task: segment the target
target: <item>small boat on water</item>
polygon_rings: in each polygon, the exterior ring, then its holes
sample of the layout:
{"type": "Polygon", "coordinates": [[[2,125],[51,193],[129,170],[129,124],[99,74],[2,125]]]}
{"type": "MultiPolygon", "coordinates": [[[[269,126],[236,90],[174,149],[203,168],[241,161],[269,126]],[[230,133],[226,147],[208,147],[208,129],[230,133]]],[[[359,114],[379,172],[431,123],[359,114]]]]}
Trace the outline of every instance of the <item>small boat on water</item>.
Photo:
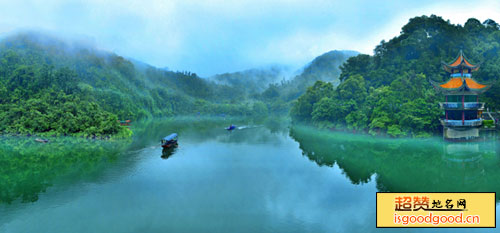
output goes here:
{"type": "Polygon", "coordinates": [[[236,129],[236,126],[231,124],[230,126],[225,129],[229,131],[236,129]]]}
{"type": "Polygon", "coordinates": [[[171,148],[177,146],[177,136],[179,136],[175,133],[173,133],[165,137],[161,140],[161,145],[164,148],[171,148]]]}
{"type": "Polygon", "coordinates": [[[44,139],[36,138],[35,141],[38,142],[43,143],[47,143],[50,141],[48,139],[44,139]]]}

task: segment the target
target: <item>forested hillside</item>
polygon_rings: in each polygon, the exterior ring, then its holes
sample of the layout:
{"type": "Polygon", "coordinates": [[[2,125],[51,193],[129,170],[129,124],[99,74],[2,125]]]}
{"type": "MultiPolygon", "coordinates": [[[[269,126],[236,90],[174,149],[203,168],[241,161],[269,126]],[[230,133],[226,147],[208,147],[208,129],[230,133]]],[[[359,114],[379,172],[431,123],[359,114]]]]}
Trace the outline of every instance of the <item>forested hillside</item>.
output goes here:
{"type": "Polygon", "coordinates": [[[252,69],[239,72],[219,74],[209,78],[217,83],[236,87],[248,96],[254,98],[258,98],[261,93],[267,90],[269,92],[276,88],[281,98],[286,101],[290,101],[295,99],[306,90],[307,87],[312,85],[318,80],[330,82],[337,86],[340,81],[339,78],[341,72],[340,67],[348,58],[359,54],[358,52],[346,50],[339,51],[334,49],[317,57],[298,71],[291,71],[289,67],[276,65],[266,68],[252,69]]]}
{"type": "Polygon", "coordinates": [[[485,101],[490,109],[500,109],[500,55],[500,34],[499,25],[491,19],[482,23],[476,19],[470,19],[463,25],[455,25],[437,16],[433,15],[412,18],[403,28],[400,35],[388,41],[382,41],[374,50],[374,56],[361,54],[351,58],[341,67],[340,84],[336,89],[331,83],[319,82],[308,88],[307,92],[298,99],[291,111],[292,118],[296,121],[312,122],[318,126],[367,130],[373,133],[387,133],[393,136],[425,136],[439,130],[439,118],[442,113],[438,107],[438,102],[444,98],[436,94],[428,79],[440,82],[447,80],[448,76],[441,68],[441,61],[448,62],[455,59],[461,48],[471,62],[481,64],[479,71],[473,74],[473,78],[481,82],[494,82],[493,87],[484,95],[480,97],[480,101],[485,101]]]}
{"type": "Polygon", "coordinates": [[[317,81],[324,81],[331,82],[335,87],[340,83],[339,76],[341,72],[340,68],[349,57],[355,56],[359,54],[359,52],[347,50],[334,50],[323,54],[317,57],[309,64],[305,68],[301,74],[295,78],[294,83],[295,85],[303,88],[303,91],[305,91],[305,87],[311,86],[317,81]]]}
{"type": "Polygon", "coordinates": [[[294,101],[306,91],[307,87],[312,85],[317,81],[323,81],[332,83],[334,86],[339,83],[339,77],[341,72],[340,67],[348,58],[360,53],[353,51],[341,51],[333,50],[317,57],[311,62],[305,66],[299,74],[291,78],[278,83],[270,84],[266,90],[261,95],[260,99],[266,103],[273,112],[284,112],[288,113],[292,103],[294,101]]]}
{"type": "Polygon", "coordinates": [[[245,95],[249,97],[256,97],[266,89],[270,84],[274,84],[279,83],[284,80],[288,79],[292,74],[289,67],[283,66],[273,65],[273,66],[261,68],[256,68],[237,72],[229,73],[218,74],[208,78],[218,84],[225,85],[237,88],[245,95]]]}
{"type": "Polygon", "coordinates": [[[213,114],[250,115],[254,113],[254,108],[262,108],[261,103],[254,104],[238,97],[239,90],[225,85],[217,85],[200,78],[195,73],[167,71],[143,64],[136,64],[116,54],[101,51],[85,45],[63,41],[53,37],[37,33],[28,32],[7,37],[0,41],[0,132],[28,134],[38,133],[100,135],[115,134],[122,130],[117,121],[127,119],[136,120],[141,118],[190,114],[213,114]]]}
{"type": "Polygon", "coordinates": [[[268,113],[287,114],[292,101],[305,91],[305,87],[317,80],[335,81],[340,73],[339,67],[353,52],[332,51],[317,58],[304,69],[303,73],[285,82],[284,77],[288,71],[283,67],[272,67],[268,70],[254,70],[218,75],[211,79],[204,79],[191,72],[175,72],[157,68],[140,62],[128,60],[116,54],[103,51],[82,43],[61,40],[55,37],[35,32],[25,32],[3,38],[0,42],[0,132],[19,134],[45,133],[56,135],[67,134],[102,135],[116,134],[123,131],[117,121],[126,119],[135,120],[146,118],[189,114],[246,116],[257,115],[267,115],[268,113]]]}

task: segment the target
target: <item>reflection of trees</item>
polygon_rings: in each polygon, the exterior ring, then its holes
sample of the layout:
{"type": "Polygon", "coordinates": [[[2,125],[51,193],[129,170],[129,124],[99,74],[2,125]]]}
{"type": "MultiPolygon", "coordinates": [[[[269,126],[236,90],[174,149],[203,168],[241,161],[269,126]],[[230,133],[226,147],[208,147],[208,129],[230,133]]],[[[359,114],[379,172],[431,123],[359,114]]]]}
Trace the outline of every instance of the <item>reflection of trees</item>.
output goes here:
{"type": "Polygon", "coordinates": [[[321,131],[305,127],[295,126],[290,133],[292,138],[299,142],[304,154],[310,159],[320,165],[332,166],[336,163],[353,184],[366,183],[375,173],[378,191],[409,192],[441,191],[447,192],[484,191],[500,191],[500,166],[497,154],[495,141],[457,144],[446,143],[439,139],[396,139],[376,138],[368,136],[329,132],[321,131]]]}
{"type": "Polygon", "coordinates": [[[71,181],[92,177],[89,175],[99,170],[101,164],[107,161],[116,159],[118,154],[126,145],[126,143],[120,142],[90,141],[85,139],[71,138],[52,138],[50,143],[42,144],[35,142],[33,138],[17,138],[9,137],[7,138],[0,138],[0,203],[10,203],[18,199],[24,202],[35,202],[38,198],[38,194],[45,191],[47,187],[51,186],[56,178],[70,173],[72,174],[71,181]]]}
{"type": "MultiPolygon", "coordinates": [[[[118,156],[126,151],[132,152],[153,145],[159,145],[161,138],[173,132],[178,132],[181,146],[184,139],[197,143],[211,140],[215,140],[230,143],[237,143],[246,142],[255,143],[279,141],[275,134],[259,133],[267,128],[260,127],[266,123],[266,119],[257,120],[248,118],[231,119],[186,117],[187,118],[158,119],[147,122],[137,122],[131,127],[134,133],[133,140],[105,141],[83,139],[71,137],[50,138],[50,143],[44,144],[35,142],[34,138],[18,137],[0,137],[0,204],[9,203],[19,200],[23,202],[33,202],[38,200],[38,195],[54,184],[60,185],[60,180],[73,184],[83,180],[88,181],[97,178],[103,174],[108,162],[120,158],[128,158],[130,153],[123,157],[118,156]],[[231,123],[238,125],[245,125],[260,126],[253,130],[243,130],[230,134],[223,128],[231,123]]],[[[284,132],[282,126],[271,122],[276,132],[284,132]]],[[[171,156],[176,150],[162,155],[171,156]]],[[[134,166],[133,160],[126,166],[134,166]]],[[[116,167],[113,169],[123,169],[123,167],[116,167]]]]}

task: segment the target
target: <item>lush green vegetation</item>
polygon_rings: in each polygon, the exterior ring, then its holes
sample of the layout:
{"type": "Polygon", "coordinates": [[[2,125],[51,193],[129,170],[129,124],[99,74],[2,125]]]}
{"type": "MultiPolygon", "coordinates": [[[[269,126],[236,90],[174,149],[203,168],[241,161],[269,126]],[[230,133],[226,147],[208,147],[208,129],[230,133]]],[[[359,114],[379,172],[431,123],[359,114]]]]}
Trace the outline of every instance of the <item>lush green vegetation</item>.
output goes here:
{"type": "Polygon", "coordinates": [[[494,191],[500,189],[500,174],[497,167],[499,160],[496,149],[497,139],[492,138],[490,141],[460,144],[444,142],[435,138],[417,139],[402,138],[394,139],[375,137],[359,134],[355,135],[342,132],[332,132],[304,126],[296,125],[290,129],[290,136],[298,142],[303,153],[307,158],[321,166],[338,166],[346,177],[354,184],[360,184],[367,183],[375,179],[377,190],[385,192],[424,192],[430,190],[434,191],[479,192],[494,191]]]}
{"type": "Polygon", "coordinates": [[[267,114],[267,106],[262,102],[240,97],[238,88],[225,85],[219,85],[201,78],[194,73],[184,72],[175,72],[159,69],[137,62],[132,62],[117,55],[100,51],[85,45],[65,42],[49,36],[36,33],[24,33],[5,38],[0,43],[0,133],[19,134],[76,135],[91,136],[114,135],[126,136],[131,134],[126,128],[121,127],[117,121],[128,119],[135,120],[154,117],[193,114],[246,116],[260,114],[267,114]]]}
{"type": "Polygon", "coordinates": [[[436,103],[442,99],[432,88],[428,80],[445,81],[448,77],[440,65],[441,60],[451,61],[462,48],[472,63],[481,63],[481,69],[473,75],[479,82],[494,82],[493,88],[480,98],[491,109],[498,109],[500,105],[500,82],[496,77],[500,75],[499,60],[500,34],[499,25],[490,19],[482,23],[475,19],[470,19],[463,25],[454,25],[436,16],[424,16],[411,19],[399,36],[378,45],[373,56],[365,55],[350,51],[331,51],[316,58],[297,76],[285,80],[283,68],[272,67],[268,70],[255,70],[219,75],[206,80],[191,72],[174,72],[131,61],[117,55],[100,51],[86,45],[64,42],[51,37],[34,33],[25,33],[5,38],[0,43],[0,132],[7,133],[62,135],[66,134],[92,136],[116,134],[125,136],[131,133],[118,125],[117,120],[136,120],[154,117],[181,115],[207,115],[252,116],[273,114],[287,114],[289,110],[294,121],[309,122],[321,127],[365,130],[374,134],[381,133],[397,136],[427,136],[440,129],[438,119],[442,113],[436,103]]]}
{"type": "Polygon", "coordinates": [[[219,75],[209,79],[204,79],[191,72],[174,72],[157,68],[135,61],[131,61],[112,53],[103,52],[85,44],[65,41],[43,34],[32,32],[26,32],[3,38],[0,43],[0,133],[15,134],[103,136],[110,135],[129,136],[131,132],[119,125],[118,120],[137,120],[155,117],[186,115],[263,116],[270,113],[286,115],[290,108],[290,103],[305,91],[305,87],[317,80],[335,81],[340,73],[339,65],[355,52],[332,51],[319,57],[306,67],[303,73],[288,81],[284,81],[285,67],[272,66],[267,70],[253,70],[219,75]]]}
{"type": "Polygon", "coordinates": [[[0,137],[0,204],[9,203],[19,200],[23,202],[33,202],[38,200],[39,194],[55,183],[64,182],[63,177],[69,177],[69,183],[71,184],[76,180],[83,180],[96,179],[102,172],[103,166],[109,166],[108,162],[116,160],[118,154],[124,150],[130,143],[126,140],[121,140],[116,142],[102,141],[93,142],[83,139],[72,137],[59,137],[52,139],[50,144],[42,144],[25,137],[0,137]]]}
{"type": "MultiPolygon", "coordinates": [[[[254,127],[264,126],[274,132],[282,132],[286,131],[287,120],[282,118],[263,118],[253,117],[245,118],[237,117],[231,118],[186,116],[188,117],[172,117],[160,119],[147,119],[135,122],[133,127],[134,131],[133,138],[110,141],[99,140],[92,141],[75,137],[60,137],[50,138],[50,143],[36,143],[32,138],[23,136],[17,137],[0,137],[0,204],[10,203],[18,201],[25,202],[34,202],[38,200],[39,195],[53,185],[65,188],[81,181],[90,182],[101,179],[106,170],[118,166],[134,166],[136,161],[134,151],[155,146],[159,147],[159,139],[172,132],[177,132],[182,138],[199,142],[215,140],[227,140],[229,132],[224,129],[233,122],[239,126],[254,127]]],[[[236,134],[229,138],[238,142],[248,141],[247,134],[236,134]]],[[[158,156],[162,155],[158,150],[158,156]]]]}
{"type": "Polygon", "coordinates": [[[104,135],[118,134],[127,135],[126,129],[120,127],[117,116],[103,109],[93,101],[90,95],[79,88],[75,73],[65,68],[58,69],[48,66],[12,64],[10,59],[20,59],[12,53],[5,53],[0,60],[1,64],[0,71],[4,77],[0,83],[0,131],[8,133],[22,133],[32,134],[38,132],[58,135],[65,134],[104,135]]]}
{"type": "Polygon", "coordinates": [[[218,74],[213,76],[209,78],[218,84],[231,86],[239,89],[238,97],[243,98],[251,98],[258,99],[263,91],[271,84],[281,83],[280,82],[286,79],[291,75],[288,67],[275,65],[268,67],[251,69],[237,72],[229,73],[218,74]]]}
{"type": "Polygon", "coordinates": [[[307,89],[307,92],[298,98],[291,111],[292,118],[296,121],[309,122],[321,127],[366,130],[372,133],[386,133],[392,136],[426,136],[439,130],[439,118],[442,114],[437,103],[444,98],[435,92],[428,80],[445,81],[450,77],[441,69],[441,60],[450,61],[456,57],[461,48],[472,63],[481,63],[481,68],[472,75],[478,81],[496,83],[485,95],[480,97],[481,101],[485,101],[490,109],[500,109],[500,78],[500,55],[500,34],[499,25],[492,20],[487,20],[482,23],[475,19],[470,19],[463,25],[454,25],[437,16],[432,15],[412,18],[402,29],[401,34],[387,42],[383,41],[375,48],[373,56],[363,54],[350,58],[341,66],[340,83],[336,88],[331,83],[319,81],[307,89]]]}
{"type": "Polygon", "coordinates": [[[317,81],[324,81],[333,83],[334,86],[338,85],[339,81],[339,76],[341,72],[340,67],[348,58],[358,54],[356,51],[340,51],[334,50],[321,55],[317,57],[309,64],[305,66],[301,73],[288,80],[283,80],[279,83],[275,83],[268,86],[268,87],[261,95],[262,100],[267,103],[273,111],[283,111],[288,112],[291,107],[291,103],[304,93],[308,87],[312,85],[317,81]]]}
{"type": "Polygon", "coordinates": [[[483,126],[486,128],[491,128],[495,127],[494,120],[484,120],[483,122],[483,126]]]}
{"type": "Polygon", "coordinates": [[[271,113],[281,115],[288,115],[292,101],[296,100],[298,97],[306,91],[307,87],[313,85],[317,80],[332,82],[336,86],[339,82],[339,76],[341,72],[339,67],[350,57],[358,54],[358,52],[352,51],[339,51],[335,50],[323,54],[317,57],[303,68],[297,75],[292,75],[286,67],[274,66],[267,68],[246,70],[246,71],[217,75],[211,78],[218,83],[230,86],[235,88],[240,92],[231,93],[239,99],[249,99],[254,101],[253,111],[257,111],[258,114],[266,110],[271,113]]]}

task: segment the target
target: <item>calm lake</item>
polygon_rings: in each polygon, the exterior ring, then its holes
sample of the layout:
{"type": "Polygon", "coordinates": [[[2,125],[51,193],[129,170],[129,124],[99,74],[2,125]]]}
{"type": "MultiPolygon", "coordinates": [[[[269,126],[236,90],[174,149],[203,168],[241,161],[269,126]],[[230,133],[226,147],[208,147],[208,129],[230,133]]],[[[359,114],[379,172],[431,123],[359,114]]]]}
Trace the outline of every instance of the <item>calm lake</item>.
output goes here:
{"type": "Polygon", "coordinates": [[[290,127],[281,120],[235,120],[186,118],[158,120],[147,123],[138,123],[133,126],[134,139],[114,142],[66,138],[53,138],[49,144],[35,143],[32,138],[0,138],[0,232],[411,232],[500,232],[498,229],[375,229],[375,200],[377,191],[412,192],[437,191],[476,191],[495,192],[500,190],[500,146],[494,137],[483,142],[447,143],[440,138],[422,139],[391,139],[337,132],[322,131],[306,127],[290,127]],[[173,132],[179,133],[179,148],[169,153],[163,153],[158,140],[173,132]],[[231,133],[223,129],[233,122],[239,127],[231,133]]]}

